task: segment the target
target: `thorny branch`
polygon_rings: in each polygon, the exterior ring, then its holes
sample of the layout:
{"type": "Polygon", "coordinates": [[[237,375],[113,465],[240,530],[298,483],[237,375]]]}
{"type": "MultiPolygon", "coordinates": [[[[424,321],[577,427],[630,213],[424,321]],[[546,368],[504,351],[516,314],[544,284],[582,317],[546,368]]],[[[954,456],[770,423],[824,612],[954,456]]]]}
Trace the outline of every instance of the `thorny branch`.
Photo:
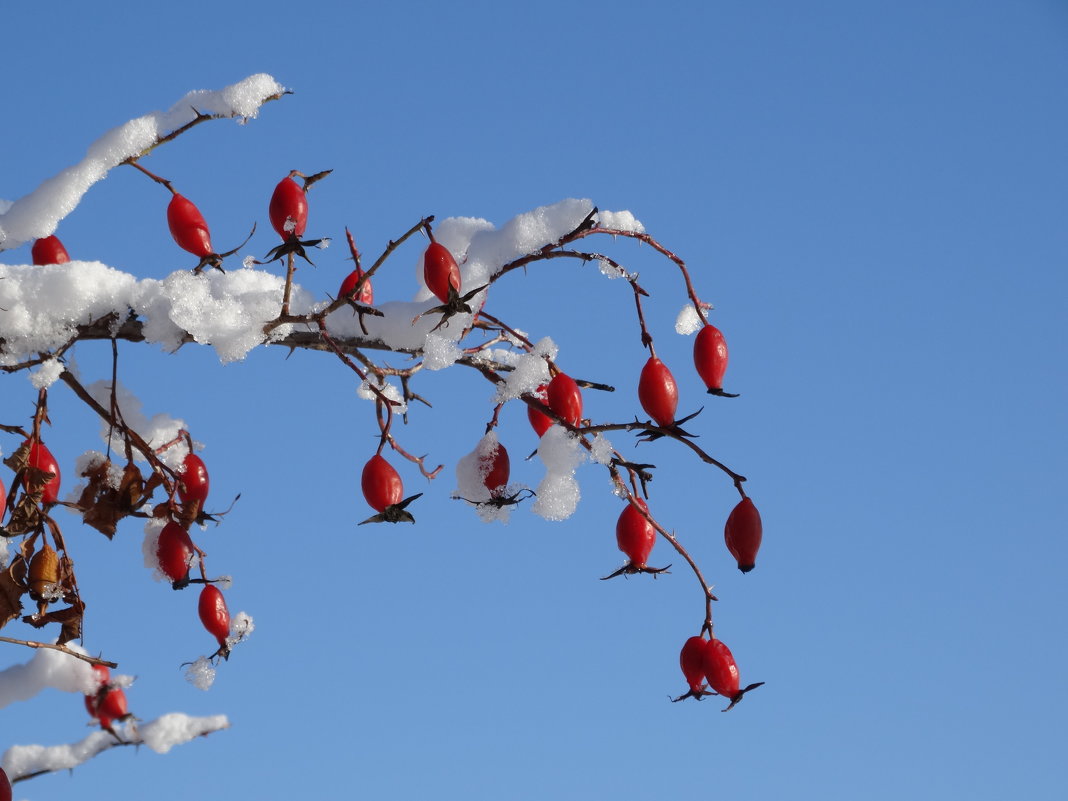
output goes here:
{"type": "MultiPolygon", "coordinates": [[[[422,230],[433,241],[432,216],[426,216],[388,245],[352,291],[310,314],[290,314],[290,300],[295,268],[294,253],[289,251],[285,285],[278,315],[263,326],[264,343],[288,348],[331,352],[357,375],[373,395],[380,432],[379,452],[387,442],[397,453],[416,464],[425,477],[432,480],[443,468],[442,464],[428,471],[424,456],[414,456],[398,444],[392,430],[396,402],[387,397],[385,376],[399,377],[405,402],[424,399],[410,390],[410,380],[423,366],[421,349],[395,347],[367,333],[363,315],[382,315],[380,311],[355,301],[362,286],[374,277],[400,245],[422,230]],[[359,315],[363,336],[338,337],[329,331],[327,317],[346,305],[359,315]],[[389,351],[413,357],[414,364],[400,369],[377,363],[363,351],[389,351]],[[283,337],[271,338],[281,325],[291,328],[283,337]]],[[[596,234],[632,238],[646,244],[676,265],[682,274],[688,298],[702,323],[710,306],[699,299],[684,261],[647,233],[600,226],[596,207],[568,233],[528,254],[499,266],[482,289],[486,289],[507,274],[538,262],[563,258],[606,264],[626,279],[632,290],[642,345],[656,355],[642,307],[642,297],[649,297],[637,279],[612,258],[599,252],[573,249],[569,245],[596,234]]],[[[663,427],[636,419],[632,422],[571,425],[531,393],[520,396],[520,400],[566,429],[592,454],[597,436],[608,431],[640,432],[678,441],[704,462],[727,474],[744,499],[744,477],[710,455],[676,426],[663,427]]],[[[673,532],[661,525],[638,501],[638,483],[644,495],[652,466],[628,461],[616,450],[605,465],[617,490],[687,562],[700,585],[706,605],[702,631],[711,635],[713,590],[697,564],[673,532]],[[625,471],[632,485],[629,489],[620,471],[625,471]]],[[[456,363],[475,370],[496,385],[504,381],[502,374],[514,368],[487,357],[490,347],[501,345],[530,353],[535,348],[527,337],[481,307],[471,318],[460,339],[476,328],[494,335],[479,345],[465,348],[456,363]]],[[[0,369],[13,372],[33,367],[53,358],[61,359],[77,340],[144,341],[144,323],[131,311],[122,319],[115,313],[77,327],[69,341],[55,351],[0,369]]],[[[150,464],[173,500],[177,475],[160,460],[153,448],[125,424],[114,397],[115,376],[110,410],[98,403],[68,370],[59,377],[84,402],[125,437],[127,460],[135,448],[150,464]]],[[[137,161],[160,145],[203,122],[220,116],[196,112],[194,119],[166,135],[126,162],[173,191],[170,182],[148,171],[137,161]]],[[[0,637],[0,641],[62,650],[92,663],[114,665],[73,652],[64,647],[0,637]]],[[[32,437],[38,437],[44,408],[43,395],[35,416],[32,437]]],[[[360,256],[350,231],[345,230],[353,260],[360,269],[360,256]]],[[[581,380],[582,385],[611,391],[607,385],[581,380]]],[[[546,358],[549,374],[557,374],[559,367],[546,358]]],[[[502,405],[496,405],[489,428],[495,425],[502,405]]],[[[194,338],[186,332],[179,344],[194,342],[194,338]]],[[[306,186],[324,175],[327,171],[306,180],[306,186]]],[[[0,339],[0,353],[6,344],[0,339]]]]}

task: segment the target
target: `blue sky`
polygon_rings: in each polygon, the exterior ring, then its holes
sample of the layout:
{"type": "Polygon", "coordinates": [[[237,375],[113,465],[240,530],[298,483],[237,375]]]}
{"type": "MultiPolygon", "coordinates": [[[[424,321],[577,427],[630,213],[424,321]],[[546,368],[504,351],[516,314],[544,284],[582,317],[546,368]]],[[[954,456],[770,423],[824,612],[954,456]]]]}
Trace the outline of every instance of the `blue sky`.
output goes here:
{"type": "MultiPolygon", "coordinates": [[[[216,244],[237,243],[258,219],[254,249],[273,246],[265,215],[272,187],[291,169],[336,171],[313,190],[309,233],[336,239],[297,280],[316,294],[334,293],[347,268],[340,245],[346,224],[370,255],[426,215],[483,217],[499,225],[518,213],[571,196],[634,213],[652,234],[685,259],[731,346],[730,401],[706,397],[688,367],[690,342],[670,330],[683,299],[676,275],[647,248],[623,242],[604,246],[642,276],[658,351],[680,379],[681,410],[706,409],[693,425],[703,446],[747,476],[766,528],[758,569],[742,577],[723,548],[721,526],[737,497],[727,481],[670,443],[643,445],[634,454],[659,466],[650,497],[717,585],[716,625],[748,681],[767,682],[727,716],[718,701],[667,703],[684,690],[677,650],[701,623],[700,592],[687,574],[596,581],[623,562],[612,535],[619,507],[598,467],[579,469],[584,499],[574,518],[556,525],[519,510],[508,527],[482,525],[451,494],[453,463],[475,445],[490,411],[488,383],[465,370],[422,376],[419,388],[435,408],[414,410],[403,441],[447,468],[441,480],[421,486],[414,527],[354,527],[366,514],[358,472],[374,448],[374,417],[347,370],[323,354],[261,351],[223,368],[212,351],[123,345],[119,377],[154,411],[184,417],[202,443],[217,503],[243,496],[224,525],[203,535],[215,570],[235,574],[231,606],[254,614],[258,626],[205,695],[184,682],[177,665],[205,649],[193,596],[152,583],[142,563],[136,523],[109,542],[62,514],[88,609],[87,642],[138,675],[130,706],[145,719],[172,710],[230,714],[234,728],[167,754],[111,752],[74,771],[17,786],[16,799],[337,794],[369,798],[654,799],[710,792],[729,799],[1063,798],[1065,692],[1065,347],[1068,7],[1064,2],[755,3],[410,4],[258,3],[255,9],[194,2],[148,14],[140,3],[52,11],[23,3],[5,11],[7,36],[0,197],[16,199],[80,157],[101,132],[200,88],[217,88],[262,71],[295,90],[245,128],[214,122],[159,150],[145,165],[174,179],[209,218],[216,244]]],[[[494,314],[536,335],[552,335],[571,374],[617,385],[615,396],[587,394],[587,414],[621,420],[639,411],[633,390],[643,361],[627,287],[562,260],[502,280],[491,299],[494,314]]],[[[129,169],[94,187],[58,230],[69,250],[145,277],[165,275],[190,261],[167,236],[164,191],[129,169]]],[[[85,734],[82,701],[57,693],[3,711],[0,744],[72,742],[85,734]]],[[[65,464],[99,443],[97,422],[56,387],[49,444],[65,464]]],[[[537,482],[538,468],[517,458],[536,446],[522,408],[505,408],[502,430],[517,480],[537,482]]],[[[420,244],[409,245],[375,285],[376,298],[410,299],[420,244]]],[[[24,376],[5,376],[0,423],[25,423],[34,395],[24,376]]],[[[108,376],[107,346],[79,346],[77,360],[87,378],[108,376]]],[[[0,667],[30,655],[5,645],[0,667]]],[[[28,261],[28,248],[0,255],[5,263],[28,261]]]]}

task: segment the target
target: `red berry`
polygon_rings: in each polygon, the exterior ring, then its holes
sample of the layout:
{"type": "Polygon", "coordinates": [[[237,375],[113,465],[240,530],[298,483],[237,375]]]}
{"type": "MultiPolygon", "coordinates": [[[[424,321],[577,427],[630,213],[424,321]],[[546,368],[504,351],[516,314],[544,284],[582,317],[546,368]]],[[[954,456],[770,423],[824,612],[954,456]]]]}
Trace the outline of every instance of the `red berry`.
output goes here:
{"type": "Polygon", "coordinates": [[[388,507],[399,503],[403,498],[403,484],[400,476],[384,457],[376,453],[364,466],[361,481],[364,497],[372,508],[381,513],[388,507]]]}
{"type": "MultiPolygon", "coordinates": [[[[341,284],[338,294],[339,297],[348,298],[351,294],[361,276],[364,274],[362,270],[358,268],[348,275],[341,284]]],[[[353,299],[357,302],[366,305],[373,305],[373,289],[370,279],[364,281],[358,294],[353,299]]]]}
{"type": "Polygon", "coordinates": [[[303,189],[290,177],[285,177],[275,188],[269,206],[269,216],[273,227],[284,241],[303,236],[306,228],[308,212],[307,198],[303,189]]]}
{"type": "Polygon", "coordinates": [[[706,670],[706,653],[709,642],[700,636],[692,636],[685,642],[680,654],[680,666],[688,684],[691,693],[700,696],[703,690],[706,670]]]}
{"type": "Polygon", "coordinates": [[[458,267],[454,258],[447,248],[437,242],[431,242],[424,254],[424,280],[426,285],[435,296],[444,303],[448,303],[450,286],[458,294],[461,284],[461,279],[458,267]]]}
{"type": "Polygon", "coordinates": [[[734,658],[730,650],[722,641],[714,639],[708,643],[706,650],[705,673],[709,686],[717,693],[733,701],[739,690],[739,672],[734,658]]]}
{"type": "MultiPolygon", "coordinates": [[[[619,516],[616,526],[616,534],[618,547],[629,559],[632,566],[639,568],[645,568],[649,557],[656,540],[656,530],[650,522],[632,504],[628,503],[619,516]]],[[[647,505],[641,498],[634,499],[642,509],[647,510],[647,505]]]]}
{"type": "Polygon", "coordinates": [[[193,501],[198,501],[203,506],[209,491],[210,480],[203,459],[191,452],[184,457],[184,470],[179,477],[177,490],[179,497],[183,504],[187,504],[193,501]]]}
{"type": "Polygon", "coordinates": [[[183,581],[189,576],[190,564],[195,549],[187,530],[176,522],[170,521],[163,527],[158,540],[156,554],[160,569],[173,582],[183,581]]]}
{"type": "Polygon", "coordinates": [[[98,718],[97,703],[97,697],[94,693],[93,695],[84,695],[84,704],[87,712],[91,718],[98,718]]]}
{"type": "MultiPolygon", "coordinates": [[[[527,408],[528,419],[532,427],[540,438],[545,432],[553,424],[553,420],[541,412],[529,406],[527,408]]],[[[532,395],[543,403],[547,403],[547,385],[541,384],[532,395]]]]}
{"type": "Polygon", "coordinates": [[[560,417],[565,421],[574,426],[579,425],[582,415],[583,403],[580,389],[575,381],[569,376],[560,371],[549,383],[547,389],[547,405],[560,417]]]}
{"type": "Polygon", "coordinates": [[[755,566],[755,559],[762,540],[762,524],[759,512],[750,498],[746,497],[737,504],[730,514],[725,525],[725,541],[729,551],[736,560],[739,568],[743,573],[751,571],[755,566]]]}
{"type": "Polygon", "coordinates": [[[103,725],[106,719],[110,725],[110,720],[121,720],[129,715],[127,699],[122,688],[114,687],[107,690],[96,706],[97,716],[103,725]]]}
{"type": "Polygon", "coordinates": [[[214,253],[207,224],[199,209],[190,201],[182,195],[175,193],[168,206],[167,215],[170,231],[177,245],[181,248],[201,258],[209,256],[214,253]]]}
{"type": "Polygon", "coordinates": [[[663,362],[655,357],[650,357],[643,368],[640,377],[638,389],[639,400],[644,410],[661,426],[665,427],[673,424],[678,403],[678,388],[671,372],[663,362]]]}
{"type": "Polygon", "coordinates": [[[199,597],[198,610],[200,619],[206,630],[215,637],[220,647],[224,647],[230,631],[230,615],[222,592],[215,586],[211,584],[206,584],[199,597]]]}
{"type": "Polygon", "coordinates": [[[0,480],[0,519],[1,521],[6,511],[7,493],[2,480],[0,480]]]}
{"type": "Polygon", "coordinates": [[[70,258],[67,251],[57,236],[53,235],[36,240],[31,248],[32,264],[37,265],[60,264],[69,262],[70,258]]]}
{"type": "Polygon", "coordinates": [[[3,768],[0,768],[0,801],[12,801],[12,787],[6,773],[3,768]]]}
{"type": "Polygon", "coordinates": [[[728,362],[728,349],[722,333],[715,327],[710,324],[706,324],[697,335],[694,345],[694,361],[696,369],[709,391],[714,392],[722,389],[723,378],[728,362]]]}
{"type": "Polygon", "coordinates": [[[53,478],[49,479],[44,485],[42,495],[42,501],[48,504],[57,503],[61,480],[61,473],[55,458],[42,442],[37,441],[30,444],[27,459],[28,466],[53,474],[53,478]]]}
{"type": "Polygon", "coordinates": [[[510,474],[510,461],[508,453],[504,446],[496,441],[493,451],[485,454],[481,457],[479,467],[480,471],[484,476],[484,484],[493,497],[499,497],[507,486],[510,474]]]}
{"type": "Polygon", "coordinates": [[[91,667],[94,672],[94,676],[98,688],[107,684],[110,680],[110,670],[106,665],[94,664],[91,667]]]}

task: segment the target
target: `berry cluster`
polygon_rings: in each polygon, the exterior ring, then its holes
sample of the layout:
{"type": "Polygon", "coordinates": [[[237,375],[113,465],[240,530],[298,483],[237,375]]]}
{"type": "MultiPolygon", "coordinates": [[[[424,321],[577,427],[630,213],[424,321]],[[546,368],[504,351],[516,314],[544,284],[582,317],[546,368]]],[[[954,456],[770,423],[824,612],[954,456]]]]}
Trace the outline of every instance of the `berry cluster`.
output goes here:
{"type": "MultiPolygon", "coordinates": [[[[703,590],[704,607],[697,633],[686,640],[679,659],[689,690],[674,700],[720,694],[733,706],[762,681],[741,688],[738,668],[730,649],[714,635],[711,585],[679,537],[657,521],[648,489],[655,466],[630,460],[606,441],[607,432],[634,433],[637,443],[672,442],[726,475],[741,496],[723,526],[725,546],[743,574],[754,569],[762,538],[761,515],[743,487],[747,480],[698,446],[686,427],[701,411],[679,417],[680,385],[666,363],[658,357],[642,310],[649,293],[614,259],[579,244],[594,236],[633,239],[646,244],[677,268],[685,285],[685,311],[694,322],[693,368],[710,396],[737,398],[723,388],[729,353],[723,333],[708,320],[710,307],[698,298],[685,263],[637,225],[614,225],[594,208],[551,241],[505,263],[476,271],[470,252],[453,251],[435,236],[434,217],[425,217],[387,246],[371,268],[364,271],[353,233],[344,230],[354,268],[341,282],[336,297],[304,314],[292,313],[291,301],[298,258],[310,263],[307,248],[323,245],[327,238],[307,238],[308,191],[331,171],[309,175],[293,170],[278,182],[268,204],[268,218],[280,241],[261,259],[245,258],[244,267],[284,262],[286,273],[277,316],[262,327],[265,342],[283,325],[304,335],[279,340],[290,347],[326,350],[357,375],[362,391],[373,399],[378,446],[363,465],[359,483],[372,514],[362,524],[416,522],[411,506],[423,493],[405,495],[402,471],[407,461],[426,479],[436,478],[443,466],[433,468],[401,446],[396,431],[412,400],[423,400],[410,387],[430,349],[396,345],[368,322],[388,315],[376,303],[371,280],[406,239],[423,233],[429,241],[421,257],[425,301],[405,327],[428,340],[432,334],[464,345],[454,363],[475,370],[496,387],[494,406],[483,437],[466,464],[474,480],[461,480],[461,497],[488,520],[529,499],[546,492],[511,483],[511,458],[497,431],[505,403],[522,403],[542,450],[563,441],[605,467],[622,506],[615,524],[616,543],[627,562],[603,579],[639,575],[664,576],[672,566],[649,564],[660,538],[687,564],[703,590]],[[613,423],[593,420],[583,391],[612,391],[608,384],[573,377],[558,364],[556,348],[536,342],[486,309],[495,283],[514,271],[555,257],[600,263],[603,270],[625,278],[632,292],[645,360],[636,383],[637,404],[646,416],[613,423]],[[367,353],[372,348],[404,350],[416,363],[404,369],[388,366],[367,353]],[[357,319],[363,335],[339,334],[328,321],[338,311],[357,319]]],[[[205,554],[190,531],[224,515],[205,511],[210,482],[207,468],[184,429],[167,442],[148,441],[125,422],[112,384],[110,404],[93,397],[71,372],[63,371],[61,381],[109,425],[112,435],[108,452],[78,471],[88,484],[77,499],[60,501],[61,470],[42,438],[42,427],[49,423],[46,389],[39,390],[32,427],[0,426],[23,441],[5,463],[15,471],[11,503],[0,481],[0,536],[19,539],[17,553],[0,575],[0,627],[20,616],[23,594],[37,604],[36,612],[21,617],[32,628],[58,623],[57,648],[80,638],[84,611],[71,556],[51,511],[65,505],[110,538],[123,518],[143,518],[156,537],[153,551],[160,571],[177,591],[199,583],[198,616],[218,647],[209,660],[226,659],[242,632],[234,632],[221,580],[208,578],[205,554]]],[[[166,223],[176,245],[196,258],[193,281],[205,281],[252,238],[225,252],[216,251],[204,216],[192,201],[132,158],[126,162],[169,190],[166,223]]],[[[98,688],[84,697],[87,711],[106,730],[130,718],[124,688],[110,678],[110,662],[71,651],[94,665],[98,688]]],[[[51,354],[7,368],[10,372],[58,359],[77,341],[103,337],[93,332],[105,328],[108,338],[123,338],[134,313],[79,328],[72,340],[51,354]]],[[[31,256],[35,265],[66,265],[71,257],[55,235],[34,241],[31,256]]],[[[0,772],[0,801],[6,779],[0,772]]]]}

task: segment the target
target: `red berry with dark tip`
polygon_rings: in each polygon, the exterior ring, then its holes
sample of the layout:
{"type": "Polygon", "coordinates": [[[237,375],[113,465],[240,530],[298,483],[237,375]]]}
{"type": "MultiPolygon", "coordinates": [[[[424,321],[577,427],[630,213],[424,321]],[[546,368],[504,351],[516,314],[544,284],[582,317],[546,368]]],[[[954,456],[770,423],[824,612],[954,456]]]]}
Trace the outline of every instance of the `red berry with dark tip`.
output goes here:
{"type": "Polygon", "coordinates": [[[177,488],[179,497],[184,505],[196,500],[203,506],[209,492],[210,482],[206,467],[202,459],[194,453],[188,453],[183,460],[184,470],[180,475],[177,488]]]}
{"type": "Polygon", "coordinates": [[[510,475],[510,461],[508,453],[503,445],[498,442],[494,444],[493,451],[482,456],[479,465],[480,473],[484,475],[483,482],[492,497],[498,497],[505,491],[510,475]]]}
{"type": "Polygon", "coordinates": [[[737,504],[730,514],[725,525],[725,542],[730,552],[737,562],[739,569],[744,573],[751,571],[755,566],[755,562],[762,538],[762,523],[759,512],[750,498],[746,497],[737,504]]]}
{"type": "Polygon", "coordinates": [[[672,373],[662,361],[655,357],[650,357],[643,368],[640,377],[638,389],[639,400],[643,408],[658,425],[666,427],[673,424],[678,403],[678,388],[672,373]]]}
{"type": "Polygon", "coordinates": [[[198,610],[200,619],[206,630],[214,636],[220,647],[224,647],[230,630],[230,615],[222,592],[215,586],[207,583],[201,592],[198,603],[198,610]]]}
{"type": "Polygon", "coordinates": [[[546,390],[547,404],[554,412],[566,422],[574,426],[578,425],[582,419],[583,402],[581,391],[577,383],[569,376],[560,371],[549,383],[546,390]]]}
{"type": "Polygon", "coordinates": [[[364,466],[361,479],[361,483],[364,496],[371,507],[381,513],[388,507],[399,503],[403,498],[403,484],[400,476],[384,457],[376,453],[364,466]]]}
{"type": "Polygon", "coordinates": [[[180,194],[174,193],[167,209],[167,218],[171,234],[178,246],[198,257],[203,258],[213,255],[214,252],[207,223],[196,205],[180,194]]]}
{"type": "Polygon", "coordinates": [[[303,189],[290,177],[285,177],[275,188],[269,206],[269,215],[272,225],[284,242],[294,237],[299,239],[305,232],[308,214],[307,198],[303,189]]]}
{"type": "Polygon", "coordinates": [[[156,554],[160,570],[173,582],[184,581],[188,576],[191,562],[195,549],[188,531],[177,522],[169,521],[161,531],[157,544],[156,554]]]}
{"type": "Polygon", "coordinates": [[[710,391],[722,391],[723,379],[728,363],[728,348],[722,333],[714,325],[706,324],[697,335],[694,345],[694,364],[699,375],[710,391]]]}
{"type": "Polygon", "coordinates": [[[424,281],[432,293],[443,303],[448,303],[450,286],[458,294],[461,284],[461,279],[457,263],[449,250],[438,242],[431,242],[424,254],[424,281]]]}
{"type": "MultiPolygon", "coordinates": [[[[633,567],[642,568],[646,567],[649,556],[656,540],[657,533],[653,525],[632,504],[627,503],[617,520],[616,529],[617,543],[619,548],[629,559],[633,567]]],[[[636,498],[636,502],[643,510],[647,510],[647,506],[644,500],[636,498]]]]}

